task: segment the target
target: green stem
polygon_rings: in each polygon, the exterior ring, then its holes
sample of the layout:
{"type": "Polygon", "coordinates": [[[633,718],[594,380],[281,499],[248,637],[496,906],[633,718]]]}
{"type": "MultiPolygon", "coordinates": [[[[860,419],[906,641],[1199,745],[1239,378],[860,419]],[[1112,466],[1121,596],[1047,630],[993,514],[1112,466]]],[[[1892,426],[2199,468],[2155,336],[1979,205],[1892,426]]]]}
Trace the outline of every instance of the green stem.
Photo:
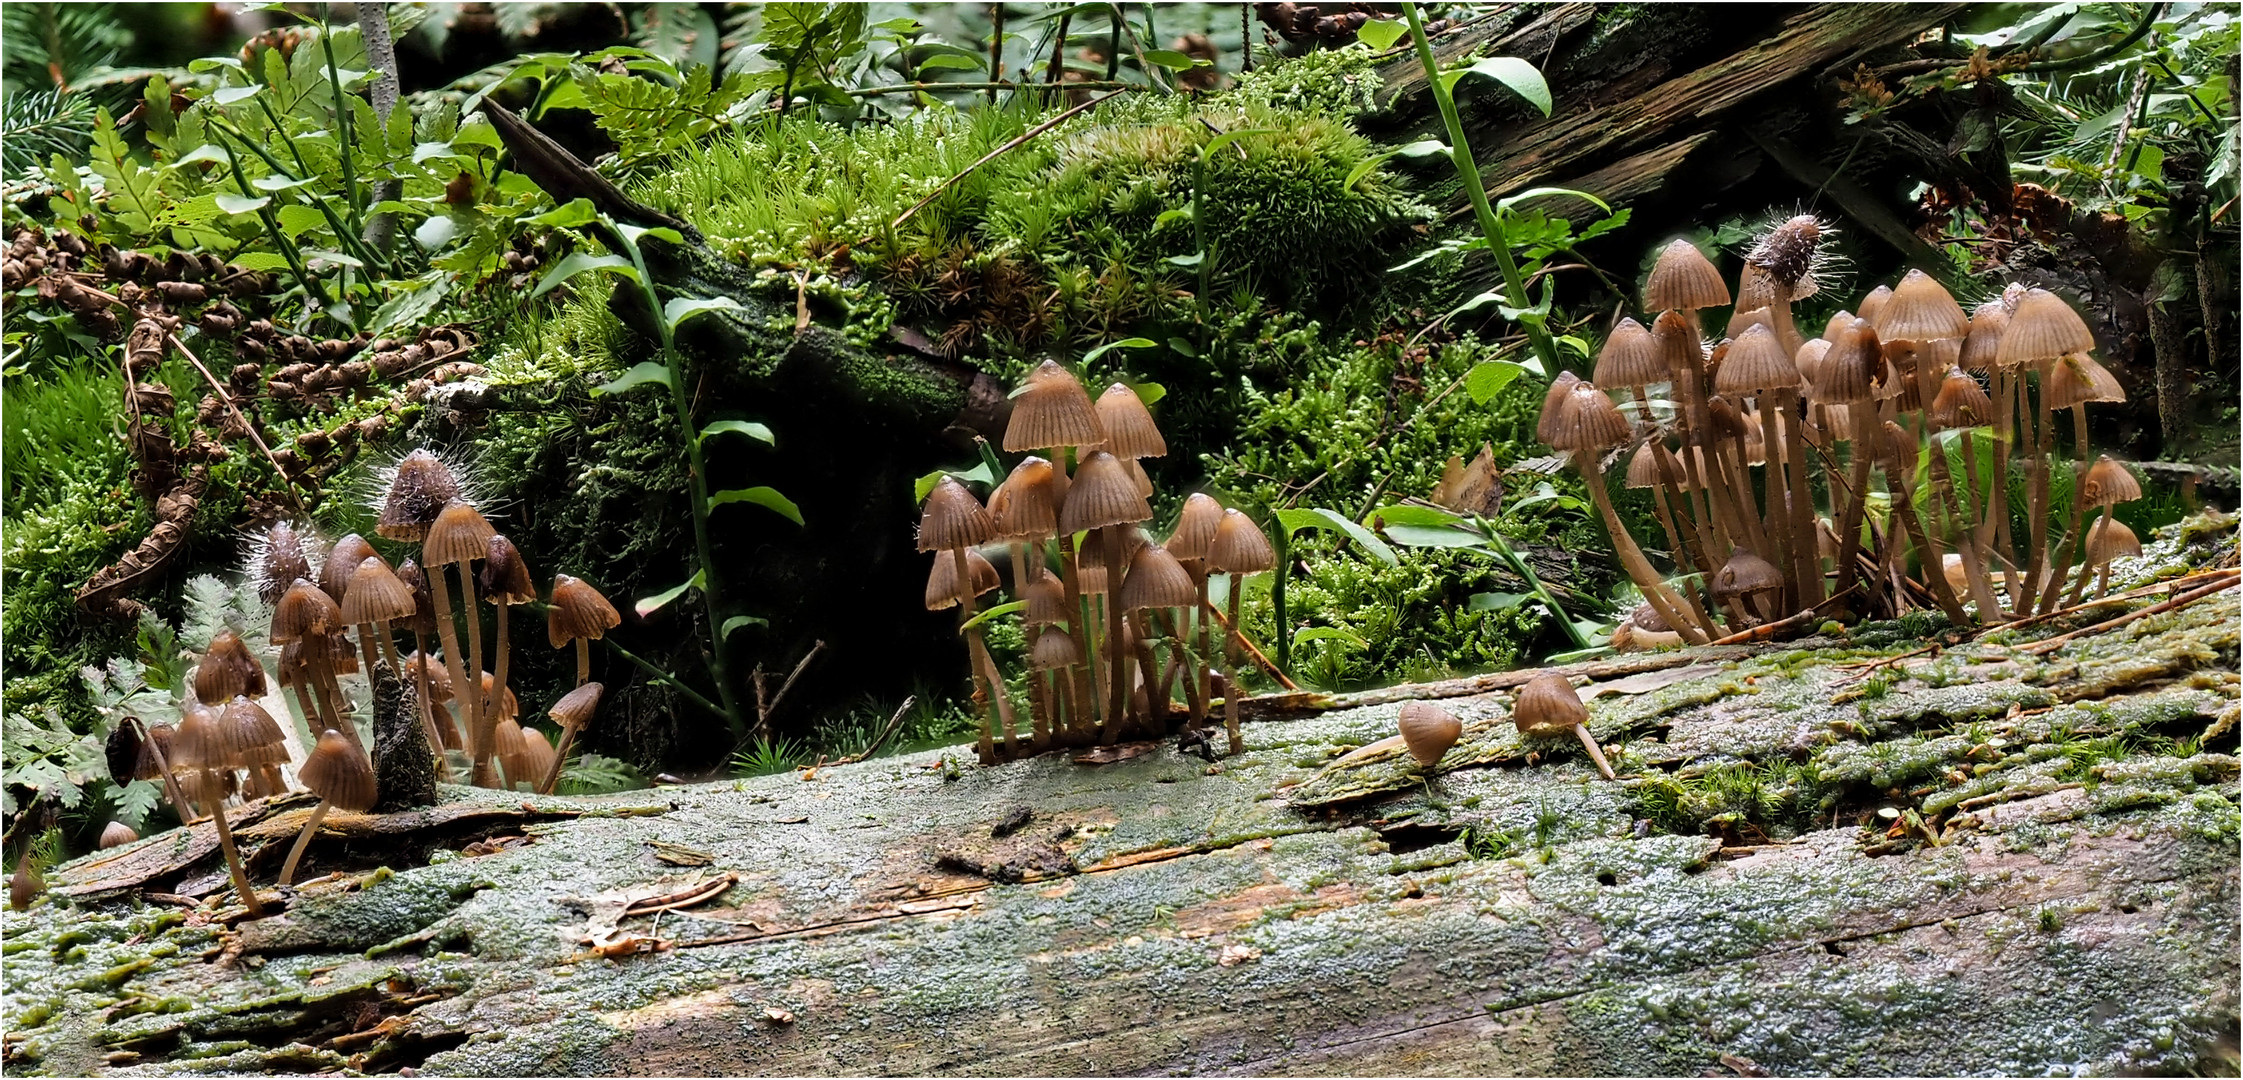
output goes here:
{"type": "MultiPolygon", "coordinates": [[[[323,313],[328,304],[325,293],[309,275],[294,246],[283,234],[268,205],[259,208],[258,213],[277,249],[288,263],[292,272],[306,292],[307,296],[323,313]]],[[[229,152],[228,162],[238,187],[245,197],[253,198],[257,197],[247,181],[234,155],[229,152]]],[[[213,134],[230,150],[229,142],[213,128],[213,134]]]]}
{"type": "Polygon", "coordinates": [[[355,180],[354,122],[347,105],[332,44],[332,23],[328,5],[322,4],[320,41],[328,73],[339,139],[339,153],[346,204],[352,226],[349,235],[355,237],[363,230],[362,203],[364,195],[355,180]]]}
{"type": "MultiPolygon", "coordinates": [[[[1272,581],[1271,597],[1275,629],[1278,669],[1289,672],[1292,635],[1288,619],[1287,600],[1287,585],[1293,564],[1289,553],[1291,532],[1282,523],[1273,521],[1277,527],[1272,530],[1276,560],[1276,574],[1272,581]]],[[[1233,589],[1242,585],[1238,575],[1233,575],[1233,589]]],[[[1234,621],[1234,631],[1239,629],[1234,621]]]]}
{"type": "Polygon", "coordinates": [[[602,643],[618,655],[638,667],[652,678],[668,686],[695,704],[718,716],[731,720],[724,709],[662,669],[628,651],[609,638],[601,638],[602,643]]]}

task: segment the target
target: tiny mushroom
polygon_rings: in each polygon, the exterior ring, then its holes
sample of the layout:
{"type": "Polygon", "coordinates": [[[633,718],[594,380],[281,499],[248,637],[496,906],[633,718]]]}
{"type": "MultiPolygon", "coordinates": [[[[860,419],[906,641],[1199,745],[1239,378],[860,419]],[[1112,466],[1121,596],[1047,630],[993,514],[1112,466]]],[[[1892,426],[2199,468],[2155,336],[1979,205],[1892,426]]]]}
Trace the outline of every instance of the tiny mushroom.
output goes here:
{"type": "Polygon", "coordinates": [[[1611,781],[1615,776],[1600,749],[1587,729],[1588,711],[1569,679],[1555,672],[1545,672],[1534,677],[1518,690],[1513,706],[1513,720],[1521,735],[1540,737],[1564,735],[1569,729],[1577,736],[1587,750],[1600,774],[1611,781]]]}

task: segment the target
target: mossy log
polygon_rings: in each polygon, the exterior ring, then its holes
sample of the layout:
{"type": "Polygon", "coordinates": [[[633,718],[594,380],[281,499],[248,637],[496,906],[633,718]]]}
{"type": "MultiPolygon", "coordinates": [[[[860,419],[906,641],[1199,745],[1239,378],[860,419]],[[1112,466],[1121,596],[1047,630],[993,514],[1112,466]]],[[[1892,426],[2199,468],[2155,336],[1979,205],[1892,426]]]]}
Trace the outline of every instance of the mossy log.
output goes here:
{"type": "MultiPolygon", "coordinates": [[[[313,878],[264,921],[176,894],[224,891],[204,829],[163,834],[50,872],[50,896],[6,918],[6,1066],[11,1075],[355,1071],[485,1075],[775,1073],[1933,1074],[2233,1071],[2238,1007],[2238,590],[2034,651],[2031,642],[2121,613],[2125,605],[1934,648],[1891,625],[1754,649],[1675,654],[1686,662],[1592,683],[1590,726],[1623,778],[1602,782],[1571,740],[1523,740],[1507,720],[1508,691],[1434,692],[1465,721],[1465,738],[1431,771],[1367,746],[1390,734],[1403,693],[1247,727],[1247,751],[1212,765],[1164,746],[1095,768],[1060,755],[980,769],[963,748],[741,781],[574,800],[444,788],[445,807],[398,816],[343,815],[313,878]]],[[[240,831],[249,845],[283,843],[302,803],[248,812],[240,831]]],[[[2233,565],[2232,523],[2208,561],[2233,565]]]]}

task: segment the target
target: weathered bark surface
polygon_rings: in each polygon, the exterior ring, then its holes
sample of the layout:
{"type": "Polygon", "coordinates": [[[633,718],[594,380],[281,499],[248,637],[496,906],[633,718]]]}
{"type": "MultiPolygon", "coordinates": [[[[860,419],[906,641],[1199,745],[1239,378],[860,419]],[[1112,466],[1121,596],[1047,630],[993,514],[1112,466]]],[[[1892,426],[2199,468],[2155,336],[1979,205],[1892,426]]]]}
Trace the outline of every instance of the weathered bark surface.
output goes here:
{"type": "MultiPolygon", "coordinates": [[[[2017,647],[2063,622],[1929,653],[1890,630],[1690,657],[1591,686],[1592,727],[1623,777],[1601,782],[1571,740],[1521,741],[1501,690],[1443,698],[1467,731],[1431,776],[1391,751],[1337,758],[1392,733],[1399,696],[1247,727],[1247,752],[1213,767],[1166,747],[1098,768],[1055,757],[978,770],[964,748],[756,780],[584,799],[531,799],[448,787],[445,808],[389,817],[334,815],[336,834],[314,846],[315,877],[270,919],[130,899],[135,887],[208,895],[224,890],[206,829],[168,833],[49,873],[56,895],[7,917],[9,1073],[415,1070],[432,1074],[1230,1073],[1523,1074],[2172,1072],[2233,1069],[2238,980],[2237,599],[2234,589],[2037,656],[2017,647]],[[1774,776],[1810,766],[1814,791],[1779,790],[1774,776]],[[1766,786],[1713,814],[1747,772],[1766,786]]],[[[309,809],[302,800],[237,814],[244,842],[272,851],[309,809]]],[[[2232,518],[2212,560],[2234,560],[2232,518]]]]}

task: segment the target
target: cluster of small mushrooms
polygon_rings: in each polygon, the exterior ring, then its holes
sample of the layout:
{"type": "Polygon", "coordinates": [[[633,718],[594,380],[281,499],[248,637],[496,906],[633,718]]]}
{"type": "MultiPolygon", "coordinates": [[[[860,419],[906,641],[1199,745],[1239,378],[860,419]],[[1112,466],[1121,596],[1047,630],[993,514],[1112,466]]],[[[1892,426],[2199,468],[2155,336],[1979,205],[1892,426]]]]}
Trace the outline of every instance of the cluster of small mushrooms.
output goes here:
{"type": "Polygon", "coordinates": [[[1139,526],[1154,516],[1147,499],[1153,488],[1139,461],[1166,454],[1166,444],[1141,398],[1127,384],[1113,384],[1094,402],[1075,376],[1053,361],[1034,369],[1016,395],[1002,447],[1009,452],[1030,452],[991,493],[986,507],[954,477],[944,477],[925,500],[918,541],[920,551],[936,553],[925,594],[929,611],[957,607],[972,658],[977,694],[988,706],[978,750],[984,764],[1024,753],[1016,709],[980,635],[975,598],[1001,586],[996,567],[979,548],[1008,548],[1013,590],[1030,635],[1029,728],[1026,743],[1035,749],[1169,734],[1179,682],[1189,723],[1196,728],[1209,719],[1215,694],[1213,625],[1224,626],[1222,693],[1230,753],[1241,751],[1235,676],[1243,643],[1237,632],[1242,581],[1275,566],[1274,549],[1254,520],[1202,493],[1189,496],[1167,541],[1154,543],[1139,526]],[[1216,575],[1229,575],[1229,618],[1224,620],[1210,603],[1209,580],[1216,575]]]}
{"type": "MultiPolygon", "coordinates": [[[[109,742],[110,768],[118,780],[159,780],[184,822],[211,818],[239,895],[253,916],[262,912],[223,810],[228,800],[270,797],[291,790],[284,768],[293,764],[295,782],[319,798],[280,871],[279,884],[290,885],[306,849],[330,809],[369,812],[380,799],[376,768],[339,677],[362,672],[372,687],[377,670],[405,686],[420,732],[413,753],[427,753],[438,778],[464,772],[479,786],[551,792],[575,737],[597,710],[603,685],[589,680],[589,644],[621,622],[615,608],[593,587],[564,573],[556,576],[545,606],[549,644],[576,650],[578,684],[547,711],[561,731],[557,746],[535,725],[523,725],[509,678],[511,607],[540,602],[530,572],[513,544],[465,498],[456,476],[433,454],[418,449],[401,460],[378,510],[377,536],[419,549],[393,565],[359,534],[348,534],[322,550],[305,528],[284,521],[268,527],[252,554],[251,581],[261,601],[270,606],[278,688],[292,693],[302,722],[300,754],[291,755],[286,732],[263,703],[269,692],[265,666],[232,629],[216,633],[194,670],[177,724],[126,719],[109,742]],[[493,610],[489,671],[479,601],[493,610]],[[400,655],[395,637],[409,632],[414,651],[400,655]]],[[[122,823],[112,823],[101,839],[105,848],[137,839],[122,823]]]]}
{"type": "Polygon", "coordinates": [[[2054,294],[2014,284],[1968,313],[1935,279],[1917,270],[1829,319],[1820,336],[1807,339],[1793,322],[1792,304],[1813,295],[1820,223],[1803,214],[1771,230],[1748,254],[1734,295],[1711,262],[1685,239],[1662,250],[1644,291],[1651,326],[1622,318],[1597,356],[1594,385],[1565,372],[1548,389],[1537,432],[1544,443],[1573,457],[1629,574],[1647,602],[1616,634],[1616,644],[1700,643],[1830,606],[1883,617],[1935,606],[1956,625],[2029,617],[2078,600],[2094,572],[2141,546],[2110,508],[2141,493],[2125,466],[2091,453],[2084,410],[2089,403],[2125,400],[2117,380],[2091,356],[2096,342],[2079,314],[2054,294]],[[1619,522],[1603,473],[1624,454],[1626,485],[1650,490],[1677,576],[1662,576],[1619,522]],[[2057,428],[2068,411],[2077,459],[2069,522],[2055,532],[2049,491],[2057,428]],[[2027,536],[2013,537],[2007,480],[2013,455],[2027,465],[2027,536]],[[1718,341],[1702,338],[1701,313],[1719,307],[1733,311],[1718,341]],[[1950,439],[1964,464],[1960,484],[1949,463],[1950,439]],[[1920,449],[1928,444],[1926,479],[1918,481],[1920,449]],[[1631,410],[1605,393],[1626,389],[1631,410]],[[2088,510],[2100,512],[2091,529],[2081,528],[2088,510]],[[1979,459],[1990,438],[1990,469],[1979,459]]]}

